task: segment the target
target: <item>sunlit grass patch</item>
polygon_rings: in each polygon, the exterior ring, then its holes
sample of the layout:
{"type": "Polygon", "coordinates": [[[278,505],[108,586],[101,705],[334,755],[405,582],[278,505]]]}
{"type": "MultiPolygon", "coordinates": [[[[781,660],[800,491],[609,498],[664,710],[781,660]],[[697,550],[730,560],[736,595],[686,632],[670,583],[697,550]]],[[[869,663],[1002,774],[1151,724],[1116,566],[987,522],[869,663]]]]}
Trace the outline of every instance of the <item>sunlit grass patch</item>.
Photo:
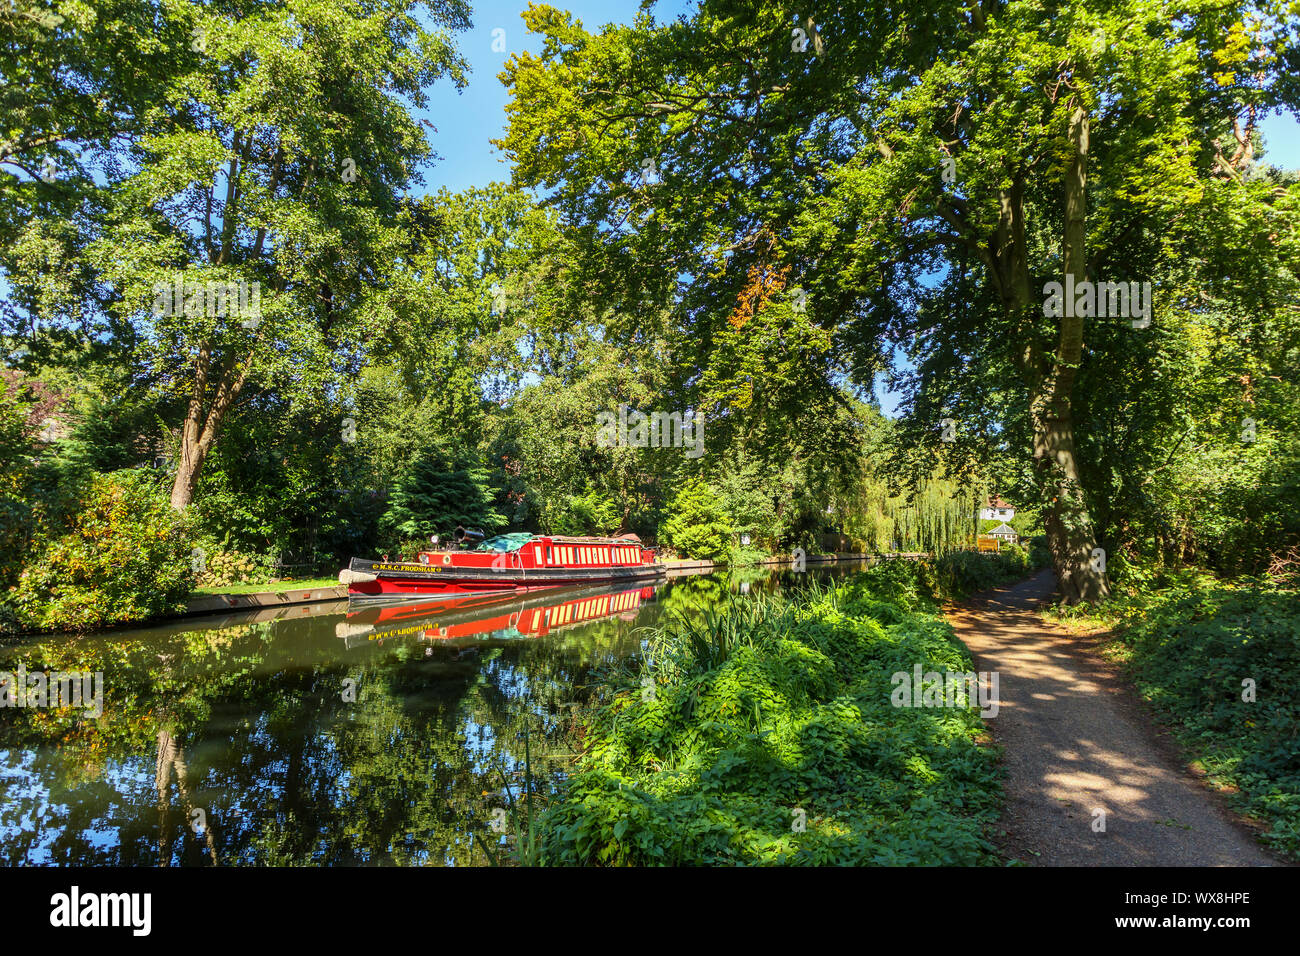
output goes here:
{"type": "Polygon", "coordinates": [[[190,594],[197,596],[202,595],[240,595],[260,593],[277,593],[302,590],[314,590],[339,586],[337,577],[319,577],[315,578],[280,580],[272,583],[264,582],[195,588],[190,594]]]}

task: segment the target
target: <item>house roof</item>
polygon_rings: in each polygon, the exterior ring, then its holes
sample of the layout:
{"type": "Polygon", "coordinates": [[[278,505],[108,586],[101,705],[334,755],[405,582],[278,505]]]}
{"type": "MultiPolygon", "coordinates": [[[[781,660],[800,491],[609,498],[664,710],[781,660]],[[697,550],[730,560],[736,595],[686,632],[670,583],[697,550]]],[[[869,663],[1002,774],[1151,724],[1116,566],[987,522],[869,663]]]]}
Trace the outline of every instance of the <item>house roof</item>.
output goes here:
{"type": "Polygon", "coordinates": [[[1002,509],[1008,509],[1015,510],[1013,506],[999,497],[995,496],[990,499],[986,499],[984,506],[985,508],[1002,509]]]}

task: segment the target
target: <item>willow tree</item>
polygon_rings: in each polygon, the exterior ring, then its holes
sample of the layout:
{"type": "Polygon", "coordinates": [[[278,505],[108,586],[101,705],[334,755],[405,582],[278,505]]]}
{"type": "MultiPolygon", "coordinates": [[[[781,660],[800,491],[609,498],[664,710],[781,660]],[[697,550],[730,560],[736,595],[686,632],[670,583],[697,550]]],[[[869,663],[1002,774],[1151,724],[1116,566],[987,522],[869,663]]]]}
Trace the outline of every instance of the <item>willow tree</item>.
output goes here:
{"type": "MultiPolygon", "coordinates": [[[[1041,504],[1060,589],[1067,601],[1099,599],[1108,587],[1078,462],[1074,415],[1077,373],[1088,352],[1089,329],[1116,326],[1154,343],[1163,310],[1174,306],[1160,283],[1202,239],[1182,221],[1228,201],[1221,185],[1241,178],[1263,112],[1294,95],[1285,66],[1296,58],[1296,3],[1279,0],[1096,0],[895,4],[874,0],[795,17],[782,6],[704,1],[694,16],[661,26],[644,14],[634,27],[590,32],[550,8],[531,8],[525,18],[546,40],[541,56],[517,56],[503,74],[515,95],[505,145],[525,183],[544,185],[587,247],[592,270],[617,296],[668,295],[705,368],[753,279],[773,276],[756,308],[782,303],[793,336],[812,326],[834,333],[829,356],[864,384],[896,346],[912,352],[917,370],[905,408],[912,436],[933,449],[971,461],[1024,426],[1023,456],[1041,504]]],[[[1268,208],[1255,201],[1233,212],[1249,222],[1269,218],[1268,208]]]]}

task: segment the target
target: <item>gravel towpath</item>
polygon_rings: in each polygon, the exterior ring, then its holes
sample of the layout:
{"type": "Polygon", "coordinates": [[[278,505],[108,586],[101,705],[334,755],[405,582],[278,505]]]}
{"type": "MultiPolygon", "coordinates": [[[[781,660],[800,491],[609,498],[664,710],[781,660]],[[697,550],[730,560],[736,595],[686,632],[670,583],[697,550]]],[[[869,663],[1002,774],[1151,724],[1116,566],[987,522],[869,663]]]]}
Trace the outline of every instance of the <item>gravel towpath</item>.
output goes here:
{"type": "Polygon", "coordinates": [[[1031,865],[1145,866],[1205,866],[1278,865],[1246,828],[1221,806],[1221,799],[1201,784],[1179,759],[1170,739],[1156,727],[1131,689],[1097,653],[1098,637],[1072,634],[1043,622],[1035,610],[1053,597],[1055,581],[1048,570],[1015,585],[980,596],[949,614],[950,623],[975,657],[979,670],[998,672],[1000,709],[986,722],[1005,753],[1007,804],[1001,827],[1004,853],[1031,865]],[[1096,810],[1104,810],[1105,832],[1095,831],[1096,810]]]}

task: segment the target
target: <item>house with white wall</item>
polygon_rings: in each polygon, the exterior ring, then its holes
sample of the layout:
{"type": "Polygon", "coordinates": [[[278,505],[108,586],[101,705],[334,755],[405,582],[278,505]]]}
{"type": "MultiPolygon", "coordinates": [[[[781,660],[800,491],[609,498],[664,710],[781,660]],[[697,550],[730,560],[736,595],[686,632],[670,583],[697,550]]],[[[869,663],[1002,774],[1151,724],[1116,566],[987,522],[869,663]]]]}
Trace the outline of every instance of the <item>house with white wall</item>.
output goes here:
{"type": "Polygon", "coordinates": [[[979,517],[981,521],[993,520],[1008,521],[1015,516],[1015,508],[999,497],[994,496],[993,498],[986,500],[984,507],[979,510],[979,517]]]}

